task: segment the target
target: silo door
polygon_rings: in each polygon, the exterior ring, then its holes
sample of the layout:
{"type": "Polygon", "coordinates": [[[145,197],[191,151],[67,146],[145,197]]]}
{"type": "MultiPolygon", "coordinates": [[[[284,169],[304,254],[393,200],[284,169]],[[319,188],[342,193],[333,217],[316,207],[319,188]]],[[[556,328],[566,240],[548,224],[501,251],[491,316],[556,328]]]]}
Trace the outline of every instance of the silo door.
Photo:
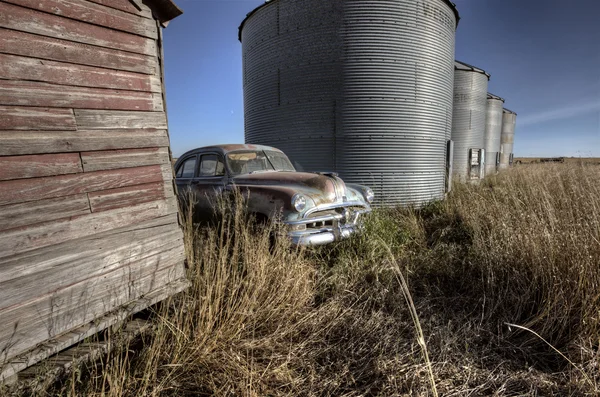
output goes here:
{"type": "Polygon", "coordinates": [[[469,150],[469,179],[482,179],[484,175],[485,153],[485,149],[477,149],[473,148],[469,150]]]}

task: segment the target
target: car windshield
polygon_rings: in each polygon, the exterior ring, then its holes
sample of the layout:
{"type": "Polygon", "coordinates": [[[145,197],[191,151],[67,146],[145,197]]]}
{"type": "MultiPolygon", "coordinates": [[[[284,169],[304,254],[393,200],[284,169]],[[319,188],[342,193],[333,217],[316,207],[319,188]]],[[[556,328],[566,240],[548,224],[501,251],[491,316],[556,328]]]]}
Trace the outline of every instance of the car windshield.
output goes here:
{"type": "Polygon", "coordinates": [[[253,151],[237,151],[228,153],[226,157],[228,166],[232,175],[240,175],[260,172],[279,171],[296,171],[286,155],[280,152],[265,150],[255,150],[253,151]]]}

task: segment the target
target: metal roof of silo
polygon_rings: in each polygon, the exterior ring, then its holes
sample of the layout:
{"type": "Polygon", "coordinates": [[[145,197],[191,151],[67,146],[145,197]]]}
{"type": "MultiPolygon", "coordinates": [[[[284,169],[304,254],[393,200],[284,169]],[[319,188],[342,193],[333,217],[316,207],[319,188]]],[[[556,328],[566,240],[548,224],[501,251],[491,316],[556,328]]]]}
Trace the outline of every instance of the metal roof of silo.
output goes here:
{"type": "Polygon", "coordinates": [[[487,76],[488,80],[490,79],[490,74],[485,71],[485,70],[481,69],[469,64],[456,60],[455,61],[455,70],[470,71],[483,74],[487,76]]]}
{"type": "MultiPolygon", "coordinates": [[[[241,36],[243,28],[246,22],[254,13],[272,3],[276,3],[276,0],[266,0],[263,4],[259,6],[247,14],[243,21],[241,23],[238,29],[238,40],[241,41],[241,36]]],[[[451,8],[455,15],[456,19],[456,26],[457,28],[460,20],[460,16],[455,4],[449,0],[439,0],[446,4],[451,8]]]]}
{"type": "Polygon", "coordinates": [[[509,109],[505,108],[503,110],[504,113],[508,113],[512,114],[517,115],[517,113],[509,109]]]}
{"type": "Polygon", "coordinates": [[[505,100],[505,99],[488,92],[487,99],[493,99],[502,101],[504,104],[505,100]]]}

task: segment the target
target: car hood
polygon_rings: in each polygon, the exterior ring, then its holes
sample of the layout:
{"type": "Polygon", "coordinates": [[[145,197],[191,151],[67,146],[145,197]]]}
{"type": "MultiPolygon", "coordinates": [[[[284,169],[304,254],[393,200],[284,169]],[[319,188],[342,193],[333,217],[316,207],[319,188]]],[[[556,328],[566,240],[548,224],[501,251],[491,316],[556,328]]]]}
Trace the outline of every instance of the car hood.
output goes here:
{"type": "Polygon", "coordinates": [[[280,172],[261,172],[257,173],[242,175],[232,178],[233,183],[240,187],[258,188],[284,190],[291,196],[297,193],[303,194],[312,200],[315,205],[327,204],[352,200],[360,199],[354,190],[347,188],[343,180],[333,173],[280,172]]]}

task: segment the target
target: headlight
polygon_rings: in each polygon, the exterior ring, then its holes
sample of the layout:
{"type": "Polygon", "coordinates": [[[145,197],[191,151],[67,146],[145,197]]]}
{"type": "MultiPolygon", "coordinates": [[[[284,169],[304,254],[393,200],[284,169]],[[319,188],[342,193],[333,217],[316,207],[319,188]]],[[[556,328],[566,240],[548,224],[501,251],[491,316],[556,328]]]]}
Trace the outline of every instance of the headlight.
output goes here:
{"type": "Polygon", "coordinates": [[[302,212],[306,207],[306,199],[303,195],[299,194],[297,194],[293,196],[291,203],[297,212],[302,212]]]}
{"type": "Polygon", "coordinates": [[[365,198],[369,204],[373,202],[375,196],[373,190],[369,188],[366,188],[364,192],[365,198]]]}

